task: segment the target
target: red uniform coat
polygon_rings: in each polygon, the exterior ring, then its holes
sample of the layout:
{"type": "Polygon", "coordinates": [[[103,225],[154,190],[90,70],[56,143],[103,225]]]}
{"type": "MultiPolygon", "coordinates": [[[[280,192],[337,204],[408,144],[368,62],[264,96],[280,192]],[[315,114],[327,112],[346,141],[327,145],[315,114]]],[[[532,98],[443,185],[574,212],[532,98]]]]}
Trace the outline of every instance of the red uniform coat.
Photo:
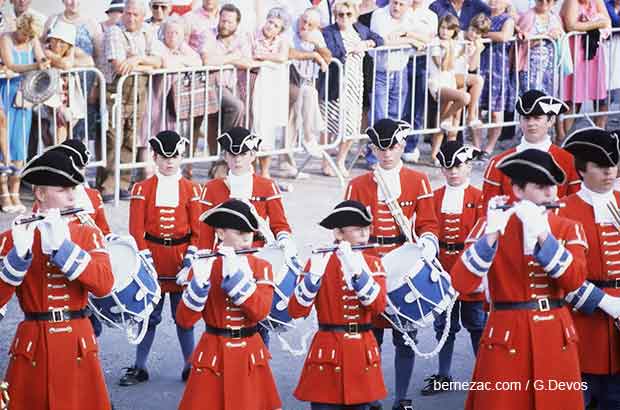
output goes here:
{"type": "MultiPolygon", "coordinates": [[[[545,312],[531,310],[513,310],[491,311],[482,337],[472,378],[478,390],[469,390],[465,409],[489,409],[516,410],[531,409],[560,410],[583,409],[583,392],[580,388],[581,378],[577,345],[578,337],[569,311],[565,306],[545,312]],[[555,382],[572,383],[570,388],[559,388],[555,382]],[[508,387],[503,382],[518,382],[508,387]]],[[[565,294],[578,288],[585,280],[585,235],[580,225],[550,213],[548,218],[552,233],[572,256],[572,262],[558,279],[551,279],[532,256],[525,256],[523,252],[522,223],[515,215],[511,217],[505,231],[496,244],[497,250],[487,275],[484,279],[470,271],[463,262],[463,258],[458,259],[452,271],[454,288],[463,293],[469,293],[478,287],[482,280],[486,281],[491,302],[518,302],[531,301],[541,297],[553,299],[563,299],[565,294]]],[[[466,243],[471,243],[484,235],[485,219],[479,219],[466,243]]]]}
{"type": "Polygon", "coordinates": [[[185,178],[179,178],[179,198],[177,207],[156,207],[157,176],[155,175],[144,181],[136,183],[133,188],[130,204],[129,223],[129,231],[136,241],[139,250],[149,249],[152,253],[155,268],[160,278],[160,284],[162,292],[179,292],[183,289],[175,283],[175,277],[182,267],[182,261],[189,245],[198,245],[200,207],[199,200],[200,186],[185,178]],[[167,246],[146,240],[144,236],[147,232],[155,237],[166,238],[181,238],[191,233],[190,241],[179,245],[167,246]]]}
{"type": "MultiPolygon", "coordinates": [[[[105,213],[104,205],[103,200],[99,191],[88,187],[84,187],[87,195],[90,200],[94,212],[88,214],[94,223],[101,231],[104,236],[110,234],[111,232],[105,213]]],[[[33,212],[37,212],[39,208],[38,203],[34,202],[32,210],[33,212]]]]}
{"type": "MultiPolygon", "coordinates": [[[[403,166],[400,172],[401,194],[398,200],[405,216],[410,220],[415,216],[414,232],[419,236],[428,232],[437,237],[439,233],[439,228],[434,206],[432,189],[428,177],[424,174],[403,166]]],[[[373,219],[371,230],[371,236],[380,236],[393,237],[401,235],[401,231],[392,216],[387,205],[383,202],[378,200],[377,185],[373,173],[368,173],[357,177],[352,180],[346,190],[345,199],[358,201],[370,208],[373,219]]],[[[377,256],[381,256],[401,245],[395,244],[390,244],[367,251],[377,256]]]]}
{"type": "MultiPolygon", "coordinates": [[[[593,208],[575,193],[563,199],[567,207],[559,209],[559,215],[578,221],[583,225],[588,244],[587,259],[587,279],[600,281],[616,280],[620,274],[620,232],[612,225],[595,223],[594,212],[593,208]]],[[[580,356],[581,369],[584,373],[608,375],[620,372],[620,333],[609,316],[598,308],[592,315],[588,315],[573,311],[573,318],[581,341],[579,350],[580,356]]],[[[616,297],[620,296],[620,288],[603,288],[603,292],[616,297]]],[[[620,204],[620,193],[615,192],[616,202],[620,204]]]]}
{"type": "MultiPolygon", "coordinates": [[[[481,212],[482,194],[481,190],[470,185],[465,188],[463,203],[462,214],[452,214],[442,213],[442,203],[445,195],[446,187],[444,186],[434,191],[434,202],[439,221],[439,235],[438,240],[443,243],[448,244],[445,248],[440,242],[440,252],[438,258],[442,266],[446,271],[450,272],[455,263],[462,253],[462,250],[454,250],[448,249],[450,245],[459,244],[463,244],[476,223],[481,212]]],[[[483,291],[470,294],[459,294],[459,299],[465,301],[484,301],[485,297],[483,291]]]]}
{"type": "MultiPolygon", "coordinates": [[[[271,410],[279,408],[281,404],[269,364],[270,354],[258,333],[248,338],[233,339],[208,333],[204,333],[194,351],[192,358],[192,369],[179,408],[181,410],[242,410],[271,410]]],[[[218,328],[255,326],[269,314],[272,304],[273,288],[265,283],[257,283],[257,290],[240,306],[235,306],[221,288],[222,276],[222,258],[218,258],[213,265],[210,278],[211,286],[203,312],[197,312],[188,308],[183,301],[177,308],[176,320],[179,326],[189,328],[202,317],[207,325],[218,328]]],[[[273,278],[270,263],[250,255],[247,259],[256,279],[273,278]]]]}
{"type": "MultiPolygon", "coordinates": [[[[306,359],[299,383],[294,393],[295,397],[303,401],[338,404],[353,404],[366,403],[385,398],[387,394],[382,376],[380,352],[373,334],[369,331],[354,335],[342,332],[319,331],[315,334],[306,359]]],[[[366,261],[376,282],[380,285],[381,291],[375,300],[368,306],[362,305],[355,292],[347,288],[338,257],[333,253],[328,263],[318,292],[314,302],[317,312],[318,322],[323,324],[344,325],[351,323],[370,323],[373,316],[385,311],[386,301],[385,273],[379,258],[371,256],[364,255],[366,261]]],[[[289,313],[293,318],[304,317],[310,314],[313,305],[307,307],[300,304],[294,295],[289,302],[289,313]]]]}
{"type": "MultiPolygon", "coordinates": [[[[45,321],[24,321],[19,324],[9,352],[11,356],[6,377],[10,386],[11,410],[36,410],[47,409],[82,410],[87,402],[89,410],[109,410],[111,406],[98,356],[98,345],[89,319],[83,318],[59,323],[52,323],[45,321]]],[[[22,284],[16,288],[0,280],[0,306],[6,304],[15,292],[23,312],[44,312],[56,308],[66,308],[72,311],[86,308],[88,291],[101,298],[110,292],[114,282],[108,254],[102,247],[103,238],[98,229],[80,224],[74,218],[69,227],[71,240],[90,255],[92,259],[84,271],[73,281],[68,281],[63,273],[41,252],[40,231],[36,230],[32,249],[33,259],[22,284]]],[[[0,255],[6,256],[13,247],[11,230],[0,235],[0,255]]]]}
{"type": "MultiPolygon", "coordinates": [[[[482,208],[483,214],[486,214],[489,199],[498,195],[506,195],[510,197],[510,202],[514,201],[514,197],[510,179],[495,167],[505,157],[516,152],[516,146],[495,156],[490,160],[484,175],[483,186],[483,204],[482,208]]],[[[577,192],[580,188],[580,178],[574,166],[573,156],[569,153],[556,145],[551,145],[548,152],[554,159],[566,175],[566,182],[558,187],[558,198],[577,192]]]]}
{"type": "MultiPolygon", "coordinates": [[[[271,180],[257,175],[253,175],[253,187],[252,196],[250,200],[260,217],[267,221],[272,232],[276,237],[279,232],[291,232],[284,210],[280,192],[275,183],[271,180]]],[[[201,195],[202,212],[204,212],[230,199],[230,190],[225,179],[218,178],[207,182],[203,188],[201,195]]],[[[213,249],[215,242],[215,230],[209,225],[202,223],[200,226],[200,249],[213,249]]],[[[264,240],[254,241],[254,246],[259,247],[264,246],[264,240]]]]}

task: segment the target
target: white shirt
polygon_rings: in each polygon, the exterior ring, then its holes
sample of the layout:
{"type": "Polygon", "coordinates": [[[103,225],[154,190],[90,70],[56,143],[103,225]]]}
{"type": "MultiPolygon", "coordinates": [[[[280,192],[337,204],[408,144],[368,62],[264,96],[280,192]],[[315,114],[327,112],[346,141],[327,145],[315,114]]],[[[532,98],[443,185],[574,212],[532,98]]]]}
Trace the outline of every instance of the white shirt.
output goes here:
{"type": "Polygon", "coordinates": [[[397,166],[390,170],[386,170],[378,166],[374,172],[381,174],[382,178],[386,185],[388,190],[391,197],[387,198],[377,180],[377,193],[379,201],[386,201],[400,198],[401,193],[400,172],[403,165],[401,161],[397,166]]]}
{"type": "Polygon", "coordinates": [[[543,151],[548,152],[552,144],[551,138],[548,134],[545,139],[538,143],[528,143],[523,136],[519,145],[517,145],[516,150],[517,152],[521,152],[527,149],[537,149],[543,151]]]}
{"type": "Polygon", "coordinates": [[[243,200],[248,200],[251,198],[253,190],[253,173],[251,172],[239,175],[236,175],[229,171],[227,178],[228,185],[230,190],[230,198],[233,198],[243,200]]]}
{"type": "MultiPolygon", "coordinates": [[[[385,39],[392,33],[399,32],[408,31],[412,26],[411,18],[412,14],[411,10],[407,10],[403,16],[399,19],[394,19],[391,14],[389,5],[375,10],[372,14],[370,29],[385,39]]],[[[377,71],[401,71],[406,67],[409,57],[413,52],[410,50],[393,50],[389,51],[384,51],[377,53],[376,62],[377,71]]],[[[402,47],[408,47],[406,44],[402,47]]]]}
{"type": "Polygon", "coordinates": [[[616,199],[613,190],[606,193],[597,193],[590,190],[582,183],[580,190],[576,193],[582,200],[593,207],[595,219],[595,223],[600,224],[613,224],[615,220],[606,205],[610,203],[617,207],[616,199]]]}
{"type": "Polygon", "coordinates": [[[463,209],[464,195],[464,191],[469,185],[469,180],[466,180],[463,184],[454,187],[446,184],[444,196],[442,202],[441,213],[450,214],[461,214],[463,209]]]}

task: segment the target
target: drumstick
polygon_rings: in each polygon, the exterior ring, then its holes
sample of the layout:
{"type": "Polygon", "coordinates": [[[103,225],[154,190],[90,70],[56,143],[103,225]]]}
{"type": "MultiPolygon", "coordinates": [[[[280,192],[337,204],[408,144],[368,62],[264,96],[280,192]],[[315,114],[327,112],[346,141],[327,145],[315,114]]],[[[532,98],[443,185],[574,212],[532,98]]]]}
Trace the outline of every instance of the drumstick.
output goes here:
{"type": "MultiPolygon", "coordinates": [[[[38,214],[31,217],[23,219],[16,223],[17,225],[26,224],[45,219],[46,215],[42,214],[38,214]]],[[[60,215],[62,216],[66,216],[75,214],[81,212],[85,211],[84,210],[83,208],[70,208],[60,211],[60,215]]]]}
{"type": "MultiPolygon", "coordinates": [[[[538,205],[541,206],[546,207],[544,208],[548,210],[551,209],[557,209],[566,207],[565,203],[544,203],[546,204],[542,204],[538,205]]],[[[511,208],[515,205],[511,204],[506,204],[508,205],[500,205],[495,207],[494,209],[506,210],[511,208]]]]}
{"type": "MultiPolygon", "coordinates": [[[[338,246],[334,246],[330,247],[313,249],[311,254],[317,254],[333,252],[337,251],[339,249],[338,246]]],[[[362,250],[375,248],[381,246],[377,243],[370,243],[372,244],[360,245],[355,245],[351,246],[352,251],[353,250],[362,250]]]]}
{"type": "MultiPolygon", "coordinates": [[[[210,258],[220,256],[225,256],[224,254],[217,252],[212,252],[210,253],[197,254],[194,258],[199,259],[210,258]]],[[[263,248],[249,248],[247,249],[236,250],[234,254],[241,255],[250,254],[255,253],[261,250],[263,248]]]]}

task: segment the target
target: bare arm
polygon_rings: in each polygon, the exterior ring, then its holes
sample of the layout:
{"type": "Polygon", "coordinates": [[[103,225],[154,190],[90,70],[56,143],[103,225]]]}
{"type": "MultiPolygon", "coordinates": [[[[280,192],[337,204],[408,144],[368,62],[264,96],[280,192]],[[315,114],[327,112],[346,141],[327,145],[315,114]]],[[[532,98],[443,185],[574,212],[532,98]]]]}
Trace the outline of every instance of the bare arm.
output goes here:
{"type": "Polygon", "coordinates": [[[566,31],[574,31],[585,32],[610,26],[610,21],[608,17],[596,20],[597,21],[580,21],[580,18],[578,10],[578,4],[577,0],[566,0],[562,6],[561,13],[566,31]]]}
{"type": "Polygon", "coordinates": [[[38,69],[40,65],[36,62],[31,64],[15,64],[13,60],[11,49],[12,45],[12,42],[10,38],[11,34],[7,33],[0,38],[0,56],[4,62],[7,69],[11,71],[19,74],[38,69]]]}
{"type": "Polygon", "coordinates": [[[511,18],[506,21],[503,25],[501,31],[495,32],[490,32],[485,36],[494,42],[506,42],[510,40],[514,34],[515,28],[515,21],[511,18]]]}

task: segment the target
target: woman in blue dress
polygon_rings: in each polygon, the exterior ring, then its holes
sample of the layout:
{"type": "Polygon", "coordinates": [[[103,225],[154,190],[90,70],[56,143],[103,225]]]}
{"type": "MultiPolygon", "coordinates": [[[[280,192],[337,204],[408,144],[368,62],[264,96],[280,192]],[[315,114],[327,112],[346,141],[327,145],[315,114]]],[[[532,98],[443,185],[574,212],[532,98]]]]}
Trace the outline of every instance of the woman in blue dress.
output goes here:
{"type": "Polygon", "coordinates": [[[9,198],[10,204],[3,210],[11,212],[23,212],[27,209],[21,202],[19,195],[20,179],[18,174],[25,160],[32,121],[32,109],[24,106],[22,97],[18,94],[22,78],[21,74],[34,70],[48,69],[51,63],[45,59],[41,45],[38,39],[43,28],[32,14],[26,13],[17,18],[15,31],[4,33],[0,38],[0,56],[10,74],[8,78],[0,79],[0,93],[2,101],[2,107],[7,119],[7,130],[9,159],[13,167],[14,172],[8,176],[8,188],[5,177],[0,177],[0,194],[4,199],[9,198]]]}

